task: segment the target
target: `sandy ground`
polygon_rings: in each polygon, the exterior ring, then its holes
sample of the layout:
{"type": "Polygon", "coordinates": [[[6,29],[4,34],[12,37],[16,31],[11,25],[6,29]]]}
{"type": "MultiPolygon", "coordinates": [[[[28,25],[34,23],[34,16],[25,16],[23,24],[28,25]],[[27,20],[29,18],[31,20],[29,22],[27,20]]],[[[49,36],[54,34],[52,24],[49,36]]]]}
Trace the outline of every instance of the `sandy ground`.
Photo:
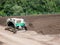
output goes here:
{"type": "Polygon", "coordinates": [[[46,35],[38,34],[37,32],[33,31],[25,31],[23,30],[19,31],[15,34],[13,34],[13,33],[9,31],[5,31],[3,27],[1,25],[0,28],[0,41],[4,43],[1,43],[0,45],[60,45],[60,34],[56,35],[46,35]]]}
{"type": "MultiPolygon", "coordinates": [[[[52,16],[22,16],[22,18],[24,18],[26,20],[28,29],[28,31],[24,31],[24,30],[17,31],[16,35],[15,33],[14,35],[12,32],[5,30],[4,30],[6,26],[5,27],[6,23],[6,19],[10,17],[0,17],[0,45],[60,45],[60,15],[54,15],[52,16]],[[32,23],[33,25],[30,27],[28,24],[28,23],[32,23]]],[[[21,18],[17,16],[16,16],[16,17],[21,18]]]]}

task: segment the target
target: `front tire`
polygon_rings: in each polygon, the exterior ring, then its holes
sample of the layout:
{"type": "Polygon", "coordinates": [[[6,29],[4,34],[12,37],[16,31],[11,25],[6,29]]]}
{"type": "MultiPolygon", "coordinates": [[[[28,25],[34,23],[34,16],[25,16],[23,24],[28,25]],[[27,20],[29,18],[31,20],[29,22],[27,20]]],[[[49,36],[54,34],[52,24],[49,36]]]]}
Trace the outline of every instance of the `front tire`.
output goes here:
{"type": "Polygon", "coordinates": [[[27,32],[27,27],[25,26],[24,27],[24,28],[27,32]]]}

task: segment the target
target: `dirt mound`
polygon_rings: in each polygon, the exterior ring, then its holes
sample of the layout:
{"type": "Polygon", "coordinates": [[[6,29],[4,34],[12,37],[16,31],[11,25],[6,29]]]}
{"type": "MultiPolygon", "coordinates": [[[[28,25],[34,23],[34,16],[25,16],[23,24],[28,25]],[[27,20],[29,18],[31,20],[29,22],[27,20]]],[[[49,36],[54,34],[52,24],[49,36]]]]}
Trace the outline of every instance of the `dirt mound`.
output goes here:
{"type": "MultiPolygon", "coordinates": [[[[21,17],[17,16],[13,16],[13,17],[20,18],[24,18],[28,24],[28,30],[33,30],[37,32],[45,35],[45,34],[49,35],[47,34],[60,34],[60,15],[52,15],[48,16],[19,16],[21,17]],[[30,25],[31,25],[31,26],[30,27],[30,25]]],[[[0,25],[6,25],[6,19],[11,17],[0,17],[0,25]]]]}

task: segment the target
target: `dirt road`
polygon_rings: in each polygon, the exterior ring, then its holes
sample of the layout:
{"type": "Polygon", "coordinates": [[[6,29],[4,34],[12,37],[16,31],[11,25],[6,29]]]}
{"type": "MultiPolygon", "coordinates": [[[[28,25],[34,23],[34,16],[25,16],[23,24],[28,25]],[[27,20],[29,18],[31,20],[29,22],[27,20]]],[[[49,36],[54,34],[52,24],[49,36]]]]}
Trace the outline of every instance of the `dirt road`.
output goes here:
{"type": "Polygon", "coordinates": [[[7,44],[5,45],[60,45],[60,34],[56,35],[43,35],[36,33],[38,32],[32,31],[25,31],[27,32],[23,31],[25,30],[19,31],[15,34],[13,34],[13,33],[9,31],[5,31],[3,27],[1,25],[0,28],[0,41],[2,41],[4,43],[2,44],[1,45],[5,44],[3,45],[7,44]]]}
{"type": "Polygon", "coordinates": [[[43,35],[36,33],[38,32],[32,31],[25,31],[27,32],[23,31],[25,30],[19,31],[15,34],[13,34],[13,33],[9,31],[5,31],[1,25],[0,28],[0,41],[4,42],[1,44],[0,45],[4,45],[2,44],[7,45],[60,45],[60,34],[56,35],[43,35]]]}
{"type": "Polygon", "coordinates": [[[28,27],[28,31],[24,31],[24,30],[17,31],[17,32],[18,33],[14,34],[11,32],[3,29],[5,29],[5,26],[2,25],[5,25],[5,20],[6,22],[7,17],[0,17],[0,45],[60,45],[60,15],[56,16],[57,15],[53,16],[29,16],[21,17],[25,19],[27,23],[31,22],[33,25],[32,27],[29,27],[29,24],[28,27]]]}

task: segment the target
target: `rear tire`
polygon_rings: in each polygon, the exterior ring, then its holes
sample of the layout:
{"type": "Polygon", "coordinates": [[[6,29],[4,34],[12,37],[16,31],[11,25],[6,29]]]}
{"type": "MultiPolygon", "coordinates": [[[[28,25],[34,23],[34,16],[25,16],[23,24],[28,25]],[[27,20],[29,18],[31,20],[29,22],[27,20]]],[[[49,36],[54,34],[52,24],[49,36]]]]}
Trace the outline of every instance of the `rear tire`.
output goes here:
{"type": "Polygon", "coordinates": [[[12,32],[15,34],[17,32],[16,28],[13,28],[12,32]]]}
{"type": "Polygon", "coordinates": [[[6,27],[5,30],[7,30],[11,29],[11,27],[6,27]]]}
{"type": "Polygon", "coordinates": [[[11,32],[16,33],[17,32],[16,28],[10,27],[6,27],[5,30],[7,30],[11,32]]]}

